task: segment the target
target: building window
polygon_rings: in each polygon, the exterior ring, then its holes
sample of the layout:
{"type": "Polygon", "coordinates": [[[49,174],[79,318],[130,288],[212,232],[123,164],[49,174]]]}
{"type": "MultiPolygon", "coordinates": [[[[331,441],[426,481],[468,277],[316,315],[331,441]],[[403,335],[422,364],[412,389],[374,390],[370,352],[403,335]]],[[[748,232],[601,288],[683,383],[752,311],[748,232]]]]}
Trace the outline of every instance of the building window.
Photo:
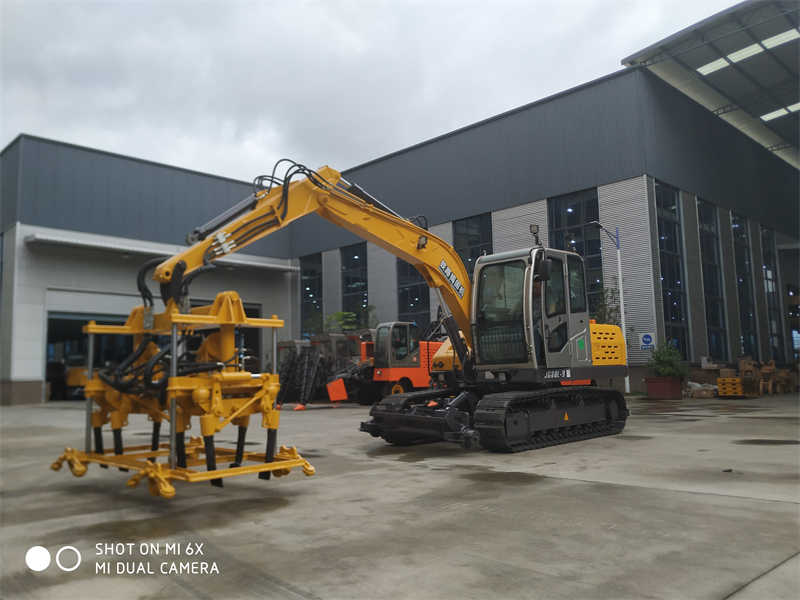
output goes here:
{"type": "Polygon", "coordinates": [[[655,188],[660,257],[662,297],[666,340],[677,348],[685,359],[688,358],[687,345],[687,325],[685,281],[683,259],[683,245],[679,193],[677,189],[666,184],[656,181],[655,188]]]}
{"type": "Polygon", "coordinates": [[[758,355],[754,298],[752,264],[748,223],[745,217],[732,213],[731,219],[734,244],[734,255],[736,271],[741,331],[740,344],[740,356],[748,356],[757,359],[758,355]]]}
{"type": "Polygon", "coordinates": [[[479,215],[453,221],[453,247],[459,255],[467,270],[471,282],[472,281],[475,262],[483,253],[492,254],[492,239],[491,216],[490,212],[479,215]]]}
{"type": "Polygon", "coordinates": [[[354,313],[360,326],[368,327],[368,296],[367,273],[367,249],[366,242],[361,242],[353,245],[341,248],[342,290],[342,311],[354,313]]]}
{"type": "Polygon", "coordinates": [[[777,277],[777,254],[774,230],[762,229],[761,233],[763,262],[762,267],[763,272],[767,309],[769,343],[770,349],[770,358],[779,363],[784,363],[783,331],[781,319],[779,292],[777,277]]]}
{"type": "Polygon", "coordinates": [[[787,305],[786,310],[786,315],[791,335],[791,342],[792,350],[791,363],[800,360],[800,289],[791,285],[787,285],[785,300],[787,305]]]}
{"type": "Polygon", "coordinates": [[[584,257],[588,289],[589,311],[592,316],[597,315],[597,307],[603,300],[603,289],[604,285],[602,269],[601,244],[601,230],[591,222],[599,220],[599,214],[597,190],[595,188],[548,199],[549,246],[557,249],[573,251],[584,257]]]}
{"type": "Polygon", "coordinates": [[[430,323],[430,292],[427,284],[417,269],[407,262],[401,259],[397,259],[398,314],[398,320],[416,323],[422,330],[430,323]]]}
{"type": "Polygon", "coordinates": [[[301,337],[306,338],[323,331],[322,281],[322,253],[308,255],[300,258],[301,284],[301,337]]]}
{"type": "Polygon", "coordinates": [[[724,361],[727,360],[727,350],[725,322],[725,313],[722,282],[721,258],[717,209],[714,205],[699,198],[697,202],[702,271],[704,291],[709,353],[712,358],[724,361]]]}

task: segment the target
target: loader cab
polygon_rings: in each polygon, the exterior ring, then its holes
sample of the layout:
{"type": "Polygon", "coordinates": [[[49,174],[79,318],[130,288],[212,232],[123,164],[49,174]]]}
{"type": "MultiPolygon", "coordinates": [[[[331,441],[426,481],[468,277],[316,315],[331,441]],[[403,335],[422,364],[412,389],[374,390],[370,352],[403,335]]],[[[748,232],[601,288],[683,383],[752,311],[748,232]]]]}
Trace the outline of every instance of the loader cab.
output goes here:
{"type": "Polygon", "coordinates": [[[374,354],[374,366],[382,368],[405,367],[415,367],[419,365],[419,354],[421,329],[414,323],[404,322],[390,322],[379,324],[375,333],[374,354]]]}
{"type": "Polygon", "coordinates": [[[537,247],[481,257],[476,262],[473,304],[473,336],[475,343],[476,365],[479,371],[488,371],[502,377],[518,376],[522,370],[535,379],[550,378],[569,378],[564,369],[590,365],[588,308],[583,261],[579,255],[571,252],[537,247]]]}

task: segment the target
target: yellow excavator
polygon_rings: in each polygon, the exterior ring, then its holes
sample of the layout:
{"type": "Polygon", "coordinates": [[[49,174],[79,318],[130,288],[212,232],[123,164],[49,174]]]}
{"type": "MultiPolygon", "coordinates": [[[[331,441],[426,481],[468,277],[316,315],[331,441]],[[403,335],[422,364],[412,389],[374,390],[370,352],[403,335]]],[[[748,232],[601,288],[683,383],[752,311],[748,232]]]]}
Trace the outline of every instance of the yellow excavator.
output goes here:
{"type": "MultiPolygon", "coordinates": [[[[361,424],[361,430],[397,445],[443,440],[499,451],[518,451],[616,433],[623,429],[628,413],[623,396],[618,391],[596,387],[598,380],[627,374],[625,342],[620,327],[595,323],[589,317],[583,259],[576,253],[541,247],[535,226],[530,227],[535,243],[529,248],[482,256],[476,262],[472,280],[453,246],[426,230],[423,218],[406,219],[328,166],[315,170],[283,158],[269,174],[255,178],[253,194],[186,236],[191,247],[157,265],[153,277],[160,284],[163,301],[186,306],[190,280],[212,267],[215,259],[231,254],[313,212],[415,266],[446,308],[442,323],[450,339],[433,358],[435,388],[383,397],[371,410],[371,419],[361,424]],[[287,165],[282,176],[275,175],[282,164],[287,165]]],[[[379,325],[374,350],[388,355],[398,350],[389,337],[382,339],[379,325]]]]}

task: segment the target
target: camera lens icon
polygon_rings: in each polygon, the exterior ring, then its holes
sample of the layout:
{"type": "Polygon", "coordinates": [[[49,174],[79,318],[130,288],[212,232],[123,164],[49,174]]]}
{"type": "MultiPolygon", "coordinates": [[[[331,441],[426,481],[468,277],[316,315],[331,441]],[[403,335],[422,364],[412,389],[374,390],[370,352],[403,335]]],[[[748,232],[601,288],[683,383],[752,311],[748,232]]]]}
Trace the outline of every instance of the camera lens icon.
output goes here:
{"type": "MultiPolygon", "coordinates": [[[[33,546],[26,551],[25,558],[26,567],[35,572],[40,572],[46,570],[50,565],[52,560],[50,552],[44,546],[33,546]]],[[[76,570],[80,565],[82,561],[82,557],[78,549],[73,546],[63,546],[57,552],[55,558],[56,565],[64,572],[71,572],[76,570]]]]}
{"type": "Polygon", "coordinates": [[[51,564],[51,556],[49,551],[45,548],[41,546],[33,546],[26,551],[25,558],[25,562],[28,568],[33,571],[38,572],[44,571],[51,564]]]}

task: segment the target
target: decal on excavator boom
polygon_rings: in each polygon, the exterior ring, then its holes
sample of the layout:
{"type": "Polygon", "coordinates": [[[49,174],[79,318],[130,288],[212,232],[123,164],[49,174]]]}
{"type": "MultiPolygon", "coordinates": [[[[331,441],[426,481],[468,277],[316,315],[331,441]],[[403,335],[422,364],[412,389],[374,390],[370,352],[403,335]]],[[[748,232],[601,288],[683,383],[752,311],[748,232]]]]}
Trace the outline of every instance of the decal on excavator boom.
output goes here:
{"type": "Polygon", "coordinates": [[[464,291],[464,287],[459,280],[456,275],[452,271],[443,258],[440,263],[440,269],[446,277],[460,298],[463,298],[464,291]]]}

